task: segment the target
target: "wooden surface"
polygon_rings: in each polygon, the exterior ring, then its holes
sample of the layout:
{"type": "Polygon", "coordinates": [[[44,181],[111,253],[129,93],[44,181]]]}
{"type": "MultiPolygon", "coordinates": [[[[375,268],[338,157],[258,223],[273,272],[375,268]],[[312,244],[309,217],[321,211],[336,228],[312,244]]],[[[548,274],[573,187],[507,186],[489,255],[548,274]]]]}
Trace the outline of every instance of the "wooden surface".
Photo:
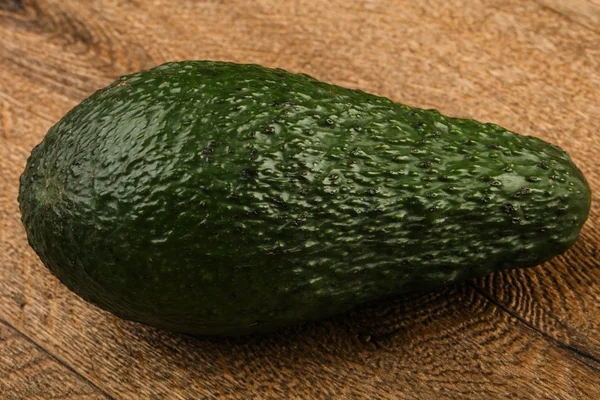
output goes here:
{"type": "Polygon", "coordinates": [[[0,0],[0,399],[271,399],[282,398],[319,399],[600,399],[600,27],[599,0],[399,0],[393,1],[297,0],[293,1],[161,0],[0,0]],[[31,148],[41,140],[49,127],[74,105],[121,74],[178,59],[212,59],[257,63],[305,72],[326,81],[384,95],[410,105],[436,108],[447,114],[494,122],[518,132],[538,136],[566,148],[584,172],[594,190],[594,206],[578,243],[564,255],[536,268],[501,273],[423,295],[410,295],[369,305],[338,318],[285,330],[280,334],[236,340],[196,338],[171,334],[120,320],[81,301],[53,278],[27,244],[16,200],[19,177],[31,148]]]}

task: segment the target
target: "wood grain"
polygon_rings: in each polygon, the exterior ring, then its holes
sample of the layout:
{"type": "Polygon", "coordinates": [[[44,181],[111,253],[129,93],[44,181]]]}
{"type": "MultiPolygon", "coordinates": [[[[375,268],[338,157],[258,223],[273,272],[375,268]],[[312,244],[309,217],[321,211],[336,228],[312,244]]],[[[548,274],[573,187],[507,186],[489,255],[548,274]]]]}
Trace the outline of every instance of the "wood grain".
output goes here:
{"type": "Polygon", "coordinates": [[[105,395],[120,399],[278,398],[437,399],[600,399],[600,205],[600,102],[600,26],[597,0],[462,0],[388,1],[296,0],[281,3],[273,0],[235,1],[207,0],[150,1],[0,0],[0,317],[10,325],[0,324],[0,393],[6,398],[101,398],[105,395]],[[177,59],[212,59],[257,63],[305,72],[326,81],[379,94],[410,105],[435,108],[447,114],[494,122],[521,133],[538,136],[566,148],[584,172],[593,190],[593,209],[578,243],[567,253],[543,265],[525,270],[508,271],[427,294],[414,294],[374,303],[328,321],[295,327],[270,336],[233,339],[196,338],[159,331],[122,320],[86,304],[56,281],[28,246],[17,205],[18,179],[29,153],[53,123],[85,97],[122,74],[177,59]],[[40,366],[13,373],[29,363],[40,366]]]}

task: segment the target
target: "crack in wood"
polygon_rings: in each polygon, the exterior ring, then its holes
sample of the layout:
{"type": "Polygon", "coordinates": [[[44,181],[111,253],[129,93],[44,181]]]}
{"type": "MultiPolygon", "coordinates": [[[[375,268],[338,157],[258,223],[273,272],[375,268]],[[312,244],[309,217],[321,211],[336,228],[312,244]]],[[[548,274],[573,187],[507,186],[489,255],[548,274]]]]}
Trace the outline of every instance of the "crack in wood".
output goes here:
{"type": "Polygon", "coordinates": [[[595,33],[600,33],[599,29],[595,28],[600,21],[600,4],[589,0],[571,0],[567,1],[545,0],[533,0],[541,7],[550,11],[574,24],[578,25],[595,33]]]}
{"type": "Polygon", "coordinates": [[[70,365],[54,354],[50,352],[43,346],[28,336],[22,331],[17,327],[5,319],[0,317],[0,323],[1,323],[15,331],[23,337],[23,339],[34,346],[53,360],[60,364],[103,395],[109,400],[117,400],[117,398],[111,395],[104,390],[95,383],[82,374],[70,365]]]}
{"type": "Polygon", "coordinates": [[[475,284],[469,283],[470,287],[493,304],[499,308],[502,312],[506,313],[516,320],[542,335],[544,337],[559,347],[579,356],[578,359],[596,372],[600,372],[600,359],[594,355],[584,350],[563,341],[538,327],[513,310],[505,304],[494,297],[475,284]]]}

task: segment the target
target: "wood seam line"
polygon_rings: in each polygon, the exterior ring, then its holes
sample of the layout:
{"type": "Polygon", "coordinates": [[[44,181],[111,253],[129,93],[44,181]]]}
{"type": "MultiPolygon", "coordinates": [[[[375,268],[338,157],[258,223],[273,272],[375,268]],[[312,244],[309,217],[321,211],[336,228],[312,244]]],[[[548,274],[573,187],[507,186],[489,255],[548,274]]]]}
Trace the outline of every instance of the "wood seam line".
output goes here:
{"type": "Polygon", "coordinates": [[[474,283],[469,282],[468,285],[474,289],[477,293],[485,298],[500,309],[502,311],[506,313],[531,329],[539,333],[544,337],[554,343],[559,347],[571,352],[584,359],[580,361],[595,371],[600,373],[600,359],[584,350],[569,344],[551,335],[537,327],[522,317],[496,298],[487,293],[474,283]],[[587,360],[594,362],[591,364],[584,361],[587,360]]]}
{"type": "Polygon", "coordinates": [[[600,31],[593,28],[579,21],[548,5],[540,2],[539,0],[534,0],[535,3],[542,8],[550,11],[556,14],[570,22],[580,27],[590,31],[596,34],[600,34],[600,31]]]}
{"type": "Polygon", "coordinates": [[[110,400],[116,400],[118,399],[107,393],[107,392],[85,376],[80,373],[73,367],[59,357],[53,354],[44,347],[35,341],[11,323],[0,316],[0,322],[19,333],[25,340],[33,345],[49,357],[68,369],[69,371],[73,373],[95,389],[103,395],[110,400]]]}

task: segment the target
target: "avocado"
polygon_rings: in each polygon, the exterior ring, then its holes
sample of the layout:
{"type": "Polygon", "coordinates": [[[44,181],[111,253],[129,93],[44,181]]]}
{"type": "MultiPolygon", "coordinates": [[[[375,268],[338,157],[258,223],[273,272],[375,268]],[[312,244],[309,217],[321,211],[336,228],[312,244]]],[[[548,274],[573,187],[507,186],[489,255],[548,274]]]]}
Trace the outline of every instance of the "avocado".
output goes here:
{"type": "Polygon", "coordinates": [[[193,334],[236,335],[265,331],[341,313],[361,303],[413,291],[431,289],[505,269],[536,266],[567,250],[576,240],[589,212],[591,195],[584,176],[563,150],[539,139],[514,133],[494,124],[444,116],[437,111],[410,107],[370,94],[325,83],[306,75],[252,65],[206,61],[172,62],[123,77],[89,97],[66,114],[32,151],[20,181],[19,203],[29,243],[49,270],[80,297],[123,318],[174,331],[193,334]]]}

